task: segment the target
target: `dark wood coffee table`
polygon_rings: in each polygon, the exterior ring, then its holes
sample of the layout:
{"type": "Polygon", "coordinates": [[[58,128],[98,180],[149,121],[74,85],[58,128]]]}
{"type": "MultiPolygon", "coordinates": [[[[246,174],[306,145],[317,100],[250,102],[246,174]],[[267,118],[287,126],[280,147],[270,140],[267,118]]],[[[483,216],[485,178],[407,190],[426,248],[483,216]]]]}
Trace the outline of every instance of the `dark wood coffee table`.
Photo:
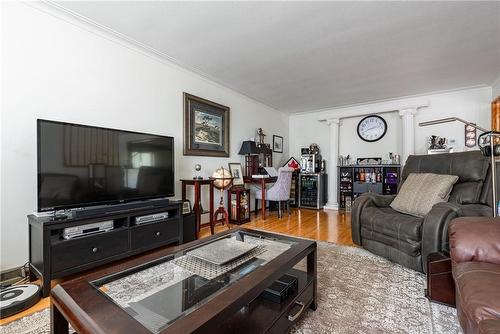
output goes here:
{"type": "Polygon", "coordinates": [[[56,286],[51,292],[51,333],[68,333],[68,321],[78,333],[210,333],[259,333],[263,332],[284,333],[300,318],[306,308],[316,309],[317,274],[317,247],[315,241],[301,239],[242,228],[237,228],[194,242],[144,255],[103,269],[56,286]],[[246,243],[257,245],[249,259],[236,267],[222,273],[207,265],[200,266],[196,259],[186,253],[193,249],[226,237],[231,237],[246,243]],[[287,297],[281,304],[269,301],[260,296],[263,291],[284,274],[289,274],[298,278],[298,289],[287,297]]]}

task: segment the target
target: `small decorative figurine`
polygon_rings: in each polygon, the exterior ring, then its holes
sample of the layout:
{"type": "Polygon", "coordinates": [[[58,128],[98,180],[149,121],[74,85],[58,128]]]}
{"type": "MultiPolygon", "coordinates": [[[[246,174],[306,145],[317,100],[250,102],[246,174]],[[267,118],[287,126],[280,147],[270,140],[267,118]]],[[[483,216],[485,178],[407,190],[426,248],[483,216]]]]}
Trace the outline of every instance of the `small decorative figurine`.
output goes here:
{"type": "Polygon", "coordinates": [[[262,128],[258,128],[257,133],[259,137],[259,144],[263,145],[264,143],[264,137],[267,135],[265,134],[264,133],[262,128]]]}

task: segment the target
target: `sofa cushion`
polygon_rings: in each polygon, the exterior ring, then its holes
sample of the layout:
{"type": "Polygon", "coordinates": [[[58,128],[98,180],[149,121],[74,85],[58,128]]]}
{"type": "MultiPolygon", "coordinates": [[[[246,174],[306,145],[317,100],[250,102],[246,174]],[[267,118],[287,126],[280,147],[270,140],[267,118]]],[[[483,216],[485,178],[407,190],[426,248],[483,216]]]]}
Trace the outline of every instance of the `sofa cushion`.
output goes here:
{"type": "Polygon", "coordinates": [[[371,231],[363,227],[362,227],[360,232],[363,238],[363,246],[365,246],[367,240],[379,243],[385,245],[385,247],[394,249],[407,255],[413,257],[418,257],[421,253],[421,242],[412,240],[406,240],[395,237],[389,236],[375,231],[371,231]]]}
{"type": "Polygon", "coordinates": [[[393,209],[399,212],[420,217],[427,215],[434,205],[441,202],[446,202],[453,187],[460,177],[453,175],[442,175],[430,173],[413,173],[408,176],[395,199],[390,205],[393,209]]]}
{"type": "Polygon", "coordinates": [[[461,263],[453,263],[452,269],[456,287],[458,315],[461,324],[466,332],[475,332],[480,322],[486,319],[500,319],[500,265],[482,262],[463,262],[461,263]]]}
{"type": "Polygon", "coordinates": [[[366,207],[361,214],[361,233],[362,237],[377,241],[386,245],[397,248],[403,251],[407,254],[414,256],[420,254],[423,218],[402,214],[389,207],[377,208],[379,207],[366,207]]]}

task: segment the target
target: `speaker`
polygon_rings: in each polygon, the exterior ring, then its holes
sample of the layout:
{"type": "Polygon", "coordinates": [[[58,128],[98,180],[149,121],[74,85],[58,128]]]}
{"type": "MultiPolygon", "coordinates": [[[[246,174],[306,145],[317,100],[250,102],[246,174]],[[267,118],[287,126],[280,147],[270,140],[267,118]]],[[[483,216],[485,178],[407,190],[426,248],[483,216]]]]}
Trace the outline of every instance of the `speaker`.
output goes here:
{"type": "Polygon", "coordinates": [[[191,214],[183,215],[183,243],[185,243],[196,240],[196,218],[195,216],[192,212],[191,214]]]}

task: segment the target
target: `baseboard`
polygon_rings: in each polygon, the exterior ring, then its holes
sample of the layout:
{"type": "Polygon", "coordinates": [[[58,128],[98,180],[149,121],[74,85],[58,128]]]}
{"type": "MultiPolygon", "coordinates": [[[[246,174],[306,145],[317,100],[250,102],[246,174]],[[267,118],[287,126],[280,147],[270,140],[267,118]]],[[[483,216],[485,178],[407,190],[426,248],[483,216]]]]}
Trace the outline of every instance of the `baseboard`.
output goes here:
{"type": "Polygon", "coordinates": [[[338,203],[326,203],[324,207],[323,208],[323,209],[328,210],[333,210],[337,211],[339,210],[339,206],[338,203]]]}
{"type": "Polygon", "coordinates": [[[0,272],[0,285],[5,286],[10,285],[16,282],[17,282],[26,276],[24,269],[23,271],[23,266],[14,268],[4,270],[0,272]]]}

